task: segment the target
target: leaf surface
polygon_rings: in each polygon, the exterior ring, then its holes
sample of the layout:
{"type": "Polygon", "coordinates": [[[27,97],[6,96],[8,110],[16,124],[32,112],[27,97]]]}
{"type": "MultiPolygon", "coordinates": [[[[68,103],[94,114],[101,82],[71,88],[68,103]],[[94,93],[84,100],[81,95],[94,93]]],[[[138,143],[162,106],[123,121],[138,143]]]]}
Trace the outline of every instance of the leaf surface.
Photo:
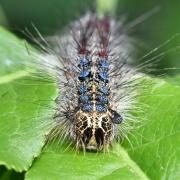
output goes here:
{"type": "Polygon", "coordinates": [[[143,113],[137,113],[137,117],[142,120],[142,126],[134,130],[132,135],[129,136],[129,142],[124,140],[123,145],[115,144],[113,149],[110,150],[109,154],[87,152],[86,154],[73,152],[72,147],[66,148],[56,144],[52,144],[48,146],[42,151],[45,140],[44,135],[48,133],[54,112],[54,100],[57,95],[57,90],[54,83],[46,82],[31,76],[25,67],[21,66],[22,61],[31,61],[23,42],[4,30],[0,28],[0,53],[0,102],[0,164],[4,165],[9,169],[13,169],[20,172],[25,170],[29,170],[26,174],[26,179],[30,180],[49,179],[101,179],[178,179],[180,170],[180,153],[179,149],[180,141],[180,136],[179,132],[180,128],[180,96],[179,77],[167,79],[167,82],[161,79],[149,78],[147,80],[153,82],[148,88],[148,94],[143,94],[139,100],[140,104],[146,104],[146,108],[142,105],[143,113]],[[34,160],[35,156],[38,159],[34,160]]]}
{"type": "Polygon", "coordinates": [[[144,104],[147,106],[142,105],[143,113],[137,113],[137,117],[143,120],[142,125],[140,128],[135,129],[129,137],[129,141],[124,141],[122,145],[124,148],[118,145],[115,145],[108,155],[91,153],[87,152],[85,155],[81,154],[75,154],[75,152],[67,151],[63,152],[60,145],[55,148],[49,147],[43,153],[40,158],[38,158],[31,169],[26,173],[26,180],[45,179],[48,177],[53,177],[53,179],[62,179],[63,177],[67,177],[67,179],[164,179],[178,179],[180,170],[180,153],[179,149],[180,141],[180,100],[180,87],[166,82],[164,80],[147,78],[148,80],[153,82],[148,88],[148,93],[142,94],[139,100],[140,104],[144,104]],[[59,147],[59,151],[55,149],[59,147]]]}
{"type": "Polygon", "coordinates": [[[44,144],[45,139],[44,135],[49,131],[49,127],[45,125],[52,121],[53,109],[51,108],[47,108],[48,106],[53,107],[53,103],[52,99],[57,95],[55,85],[52,83],[38,82],[36,78],[31,77],[31,75],[22,64],[26,61],[30,61],[31,59],[26,50],[25,43],[21,41],[17,38],[11,34],[1,28],[0,31],[0,78],[0,164],[5,166],[9,169],[14,169],[17,171],[22,171],[27,170],[32,163],[33,159],[39,155],[44,144]]]}

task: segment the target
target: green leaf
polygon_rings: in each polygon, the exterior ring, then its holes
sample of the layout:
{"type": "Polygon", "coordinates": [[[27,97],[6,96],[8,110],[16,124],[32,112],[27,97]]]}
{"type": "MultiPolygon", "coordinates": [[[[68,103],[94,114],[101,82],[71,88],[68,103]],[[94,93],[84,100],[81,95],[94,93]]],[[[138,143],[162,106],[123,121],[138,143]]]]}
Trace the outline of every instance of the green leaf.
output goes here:
{"type": "Polygon", "coordinates": [[[145,108],[143,113],[137,113],[137,116],[144,121],[142,126],[134,130],[133,135],[129,137],[129,141],[123,142],[124,149],[120,146],[116,145],[107,156],[102,153],[96,154],[87,152],[84,157],[82,153],[78,154],[68,151],[63,152],[62,148],[59,144],[59,151],[52,147],[48,147],[43,153],[40,158],[37,159],[33,166],[26,175],[26,180],[44,179],[48,179],[48,177],[52,177],[54,179],[63,179],[65,176],[68,179],[164,179],[178,179],[180,170],[180,147],[179,149],[180,141],[180,132],[179,134],[180,126],[180,87],[165,82],[164,80],[147,78],[148,80],[153,82],[148,88],[148,94],[141,94],[140,103],[144,103],[149,108],[145,108]]]}
{"type": "Polygon", "coordinates": [[[30,170],[26,175],[26,180],[34,180],[39,179],[48,180],[50,176],[53,180],[64,179],[65,177],[69,180],[70,179],[111,179],[120,179],[118,178],[125,179],[148,179],[146,176],[139,168],[129,157],[125,150],[119,145],[115,145],[114,150],[108,154],[98,153],[93,153],[87,152],[84,154],[81,152],[75,153],[77,152],[70,150],[72,149],[67,150],[61,146],[58,149],[57,143],[56,145],[52,145],[45,150],[39,159],[35,162],[33,166],[30,170]]]}
{"type": "Polygon", "coordinates": [[[147,87],[148,94],[143,94],[139,100],[140,104],[146,104],[146,108],[142,105],[144,113],[136,113],[139,119],[143,119],[142,126],[134,130],[133,135],[129,136],[130,145],[127,140],[121,145],[115,144],[109,154],[86,152],[85,156],[82,152],[77,153],[70,147],[66,149],[62,145],[56,144],[51,144],[42,151],[45,139],[44,135],[48,133],[52,119],[54,104],[52,100],[57,96],[56,86],[52,83],[48,83],[32,77],[26,69],[21,66],[22,61],[32,61],[27,53],[24,43],[20,41],[9,33],[0,28],[0,53],[0,64],[0,101],[0,164],[4,165],[9,169],[14,169],[17,171],[28,171],[25,178],[29,180],[44,179],[82,179],[161,179],[178,179],[180,170],[180,153],[179,149],[180,141],[179,133],[180,125],[180,88],[177,82],[180,77],[167,79],[167,83],[163,80],[152,78],[148,78],[148,82],[153,82],[147,87]],[[34,162],[33,161],[35,157],[39,157],[34,162]]]}
{"type": "MultiPolygon", "coordinates": [[[[155,83],[148,92],[149,92],[148,96],[143,97],[140,101],[148,105],[148,108],[144,109],[143,117],[145,122],[143,127],[136,130],[133,135],[129,137],[131,142],[131,146],[126,142],[124,145],[131,157],[151,179],[178,179],[180,176],[180,113],[180,86],[174,85],[171,77],[171,81],[173,84],[170,84],[160,80],[156,80],[155,83]]],[[[179,77],[174,77],[175,82],[179,81],[179,77]]]]}
{"type": "Polygon", "coordinates": [[[49,131],[49,127],[45,125],[44,121],[49,124],[52,120],[53,110],[47,108],[48,106],[53,107],[53,100],[57,95],[55,85],[52,83],[38,82],[36,78],[32,78],[28,71],[21,64],[26,61],[30,61],[31,59],[27,52],[24,42],[20,41],[14,36],[7,32],[1,28],[0,31],[0,60],[1,58],[0,65],[0,114],[0,164],[5,166],[9,169],[13,169],[17,171],[23,171],[28,169],[32,163],[35,157],[39,155],[44,144],[45,139],[44,135],[49,131]]]}

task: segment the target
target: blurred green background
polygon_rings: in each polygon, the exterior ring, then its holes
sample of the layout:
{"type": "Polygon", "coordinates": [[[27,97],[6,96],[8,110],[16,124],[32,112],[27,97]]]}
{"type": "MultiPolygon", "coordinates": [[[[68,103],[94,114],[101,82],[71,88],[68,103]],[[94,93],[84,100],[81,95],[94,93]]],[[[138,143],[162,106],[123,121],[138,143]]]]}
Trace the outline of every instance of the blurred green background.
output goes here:
{"type": "MultiPolygon", "coordinates": [[[[139,51],[139,57],[160,45],[169,39],[174,35],[180,32],[180,23],[179,19],[180,15],[180,0],[153,0],[149,1],[141,0],[114,0],[110,1],[106,0],[99,0],[99,4],[94,0],[47,0],[0,0],[0,24],[7,27],[10,30],[22,36],[21,30],[25,29],[26,26],[33,33],[32,22],[36,26],[43,35],[50,35],[60,30],[70,22],[71,20],[76,19],[87,11],[96,11],[97,7],[97,4],[103,6],[103,2],[104,3],[108,2],[109,4],[113,3],[116,8],[113,13],[117,18],[123,16],[127,17],[126,23],[130,22],[155,8],[159,9],[158,12],[154,13],[148,18],[144,21],[136,26],[132,29],[131,36],[132,36],[138,39],[137,43],[135,45],[139,51]]],[[[180,39],[180,35],[175,36],[168,44],[156,52],[152,54],[153,57],[161,53],[166,53],[156,67],[159,71],[152,71],[152,73],[157,74],[161,74],[164,72],[164,68],[168,68],[167,72],[170,74],[174,74],[179,73],[180,63],[180,55],[179,51],[180,39]]]]}

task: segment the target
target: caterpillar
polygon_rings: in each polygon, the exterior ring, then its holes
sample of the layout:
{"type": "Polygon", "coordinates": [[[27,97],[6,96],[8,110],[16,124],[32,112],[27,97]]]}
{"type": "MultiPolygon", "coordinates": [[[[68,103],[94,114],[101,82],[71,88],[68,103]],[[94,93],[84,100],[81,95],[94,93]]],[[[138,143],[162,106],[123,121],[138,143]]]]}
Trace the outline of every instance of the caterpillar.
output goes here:
{"type": "Polygon", "coordinates": [[[126,62],[130,60],[130,56],[134,49],[131,44],[131,40],[123,28],[123,24],[107,16],[99,17],[92,13],[88,13],[79,20],[72,23],[70,30],[68,29],[63,36],[53,36],[47,40],[42,37],[38,30],[34,27],[40,38],[41,42],[33,38],[36,43],[40,46],[42,51],[41,55],[34,55],[38,65],[39,69],[48,71],[51,75],[55,77],[59,90],[59,94],[56,100],[56,111],[54,117],[54,122],[49,137],[50,140],[64,137],[61,139],[69,138],[74,145],[76,149],[86,151],[108,151],[109,146],[114,140],[118,140],[127,137],[128,132],[132,129],[131,125],[138,121],[132,114],[133,109],[138,111],[138,105],[136,101],[138,94],[138,87],[142,86],[143,75],[137,72],[147,63],[132,68],[126,62]]]}

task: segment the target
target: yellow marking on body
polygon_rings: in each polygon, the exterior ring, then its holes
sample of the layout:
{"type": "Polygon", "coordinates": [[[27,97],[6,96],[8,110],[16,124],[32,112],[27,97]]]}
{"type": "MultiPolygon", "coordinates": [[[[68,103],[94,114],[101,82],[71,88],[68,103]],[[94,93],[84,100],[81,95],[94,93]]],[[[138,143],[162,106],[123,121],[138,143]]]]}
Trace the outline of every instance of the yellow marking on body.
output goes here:
{"type": "Polygon", "coordinates": [[[96,85],[94,83],[92,86],[92,92],[95,93],[97,88],[96,89],[96,85]]]}
{"type": "Polygon", "coordinates": [[[92,94],[93,98],[93,101],[92,99],[93,105],[93,110],[95,113],[96,109],[96,105],[95,107],[96,102],[95,98],[96,100],[96,94],[95,96],[96,90],[96,85],[94,83],[92,86],[92,90],[93,96],[92,94]]]}

